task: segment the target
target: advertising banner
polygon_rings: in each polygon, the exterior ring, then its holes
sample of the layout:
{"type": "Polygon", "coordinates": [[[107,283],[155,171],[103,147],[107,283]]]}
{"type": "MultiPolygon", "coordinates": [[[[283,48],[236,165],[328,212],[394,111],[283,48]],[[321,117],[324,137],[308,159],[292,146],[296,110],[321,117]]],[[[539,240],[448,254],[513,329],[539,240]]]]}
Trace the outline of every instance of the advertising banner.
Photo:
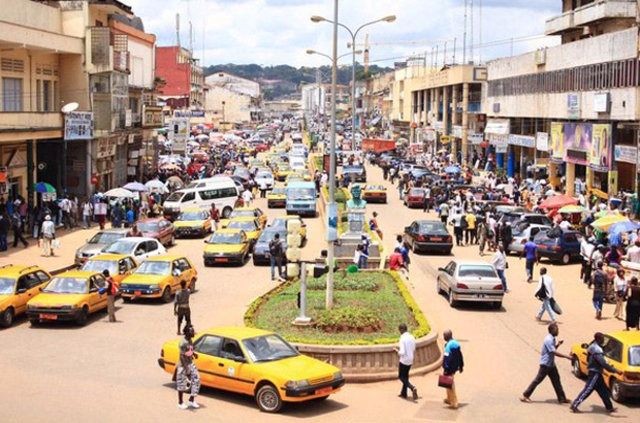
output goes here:
{"type": "Polygon", "coordinates": [[[611,124],[592,124],[592,140],[590,152],[591,151],[589,163],[591,168],[597,171],[602,172],[608,171],[611,166],[611,124]]]}
{"type": "Polygon", "coordinates": [[[591,132],[592,128],[591,124],[583,123],[564,123],[563,127],[564,131],[564,141],[565,159],[568,163],[572,163],[582,165],[589,165],[589,161],[591,144],[591,132]]]}
{"type": "Polygon", "coordinates": [[[189,118],[173,118],[171,122],[171,126],[168,132],[169,139],[172,141],[172,151],[181,152],[186,150],[186,143],[189,136],[189,132],[190,128],[189,123],[189,118]]]}
{"type": "Polygon", "coordinates": [[[73,111],[64,114],[64,140],[88,140],[93,139],[93,112],[86,112],[73,111]]]}
{"type": "Polygon", "coordinates": [[[564,159],[564,145],[563,124],[558,122],[552,122],[550,130],[550,139],[551,143],[550,147],[551,157],[554,162],[562,162],[564,159]]]}
{"type": "Polygon", "coordinates": [[[545,132],[537,132],[536,135],[536,149],[539,151],[543,151],[545,152],[549,150],[549,134],[545,132]]]}
{"type": "Polygon", "coordinates": [[[638,151],[637,147],[633,146],[623,145],[616,145],[614,148],[614,160],[616,161],[634,164],[637,164],[638,156],[638,151]]]}

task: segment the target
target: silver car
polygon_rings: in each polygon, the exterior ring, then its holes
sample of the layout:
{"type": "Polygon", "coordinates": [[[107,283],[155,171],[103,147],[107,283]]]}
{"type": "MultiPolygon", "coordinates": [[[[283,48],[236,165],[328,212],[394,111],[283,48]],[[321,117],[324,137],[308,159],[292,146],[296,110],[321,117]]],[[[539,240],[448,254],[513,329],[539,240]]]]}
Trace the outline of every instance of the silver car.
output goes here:
{"type": "Polygon", "coordinates": [[[83,245],[76,250],[75,257],[75,265],[81,265],[89,258],[100,253],[103,248],[126,236],[128,229],[109,229],[105,230],[102,230],[98,232],[83,245]]]}
{"type": "Polygon", "coordinates": [[[524,251],[524,246],[529,239],[541,232],[545,232],[551,229],[551,226],[547,225],[534,224],[530,224],[526,222],[520,222],[513,228],[512,235],[513,239],[507,248],[506,254],[513,253],[520,254],[524,251]]]}
{"type": "Polygon", "coordinates": [[[493,265],[489,263],[479,261],[477,262],[473,261],[453,260],[444,267],[438,269],[437,284],[437,290],[439,294],[444,293],[448,298],[451,307],[456,307],[459,302],[483,302],[490,303],[497,309],[501,308],[504,294],[504,290],[500,279],[493,265]]]}

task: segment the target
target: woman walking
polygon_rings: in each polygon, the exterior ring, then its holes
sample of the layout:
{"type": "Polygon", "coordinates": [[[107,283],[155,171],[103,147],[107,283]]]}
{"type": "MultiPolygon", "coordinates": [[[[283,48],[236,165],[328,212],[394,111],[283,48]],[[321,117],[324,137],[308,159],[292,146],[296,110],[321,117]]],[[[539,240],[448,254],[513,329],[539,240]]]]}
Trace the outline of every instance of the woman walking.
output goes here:
{"type": "Polygon", "coordinates": [[[636,277],[632,277],[630,281],[627,293],[626,316],[626,330],[633,328],[640,331],[640,287],[638,283],[638,279],[636,277]]]}
{"type": "Polygon", "coordinates": [[[619,268],[616,273],[616,275],[614,278],[614,287],[615,291],[616,305],[614,313],[614,317],[620,320],[622,320],[621,314],[622,316],[623,306],[627,291],[627,283],[624,276],[625,272],[623,268],[619,268]]]}
{"type": "Polygon", "coordinates": [[[184,330],[184,338],[180,341],[179,348],[180,353],[178,365],[176,371],[176,379],[178,394],[178,408],[184,409],[191,407],[196,409],[200,407],[194,398],[198,395],[200,386],[200,378],[196,367],[193,361],[197,356],[194,351],[193,338],[195,334],[192,326],[187,326],[184,330]],[[188,403],[183,403],[183,394],[188,391],[190,394],[188,403]]]}

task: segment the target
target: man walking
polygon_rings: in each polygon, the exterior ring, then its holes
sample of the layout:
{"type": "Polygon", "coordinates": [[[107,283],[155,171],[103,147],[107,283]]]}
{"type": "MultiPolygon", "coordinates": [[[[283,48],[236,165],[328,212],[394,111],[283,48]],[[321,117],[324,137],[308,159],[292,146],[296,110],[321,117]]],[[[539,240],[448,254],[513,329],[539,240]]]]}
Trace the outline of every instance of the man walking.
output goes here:
{"type": "Polygon", "coordinates": [[[284,250],[282,243],[280,239],[280,234],[276,233],[273,238],[269,243],[270,264],[271,270],[271,280],[274,281],[275,279],[275,269],[277,265],[279,279],[284,280],[283,276],[282,265],[282,261],[284,250]]]}
{"type": "Polygon", "coordinates": [[[505,293],[509,291],[507,286],[507,282],[505,274],[505,270],[507,266],[507,261],[503,246],[499,244],[497,250],[492,258],[491,262],[494,266],[499,277],[502,283],[502,286],[505,293]]]}
{"type": "Polygon", "coordinates": [[[7,217],[4,213],[4,210],[0,210],[0,252],[8,250],[7,238],[10,224],[7,217]]]}
{"type": "Polygon", "coordinates": [[[571,356],[558,352],[557,350],[563,342],[562,340],[557,342],[556,338],[560,332],[558,326],[555,322],[548,325],[548,334],[545,336],[542,347],[538,373],[534,379],[519,399],[523,402],[531,402],[530,397],[538,385],[548,376],[551,381],[557,397],[558,402],[561,404],[570,402],[565,395],[557,368],[555,364],[555,356],[571,360],[571,356]]]}
{"type": "Polygon", "coordinates": [[[186,288],[186,281],[182,280],[180,284],[181,289],[176,292],[174,306],[174,315],[177,316],[177,334],[181,336],[181,327],[183,319],[186,321],[185,325],[185,329],[191,326],[190,311],[190,306],[189,302],[191,290],[186,288]]]}
{"type": "Polygon", "coordinates": [[[556,317],[551,305],[551,301],[554,295],[553,282],[552,278],[547,275],[547,269],[543,266],[540,270],[540,278],[536,290],[535,296],[542,301],[541,308],[536,316],[536,320],[540,321],[545,311],[549,314],[552,322],[556,322],[556,317]]]}
{"type": "Polygon", "coordinates": [[[107,309],[109,322],[116,322],[115,311],[115,299],[117,292],[117,288],[115,283],[113,279],[110,275],[110,273],[108,269],[103,270],[103,275],[107,283],[107,309]]]}
{"type": "MultiPolygon", "coordinates": [[[[443,367],[444,375],[454,377],[455,373],[458,372],[463,373],[464,361],[460,345],[457,340],[453,339],[452,332],[451,330],[447,330],[442,334],[445,342],[443,357],[443,367]]],[[[450,408],[457,409],[459,405],[455,388],[455,383],[452,383],[451,387],[446,389],[447,398],[443,402],[449,405],[450,408]]]]}
{"type": "Polygon", "coordinates": [[[184,328],[184,337],[179,344],[179,358],[176,369],[176,384],[178,392],[178,408],[183,410],[190,407],[196,409],[201,407],[195,399],[199,392],[200,386],[200,379],[198,370],[193,361],[198,356],[194,351],[193,339],[195,332],[192,326],[189,325],[184,328]],[[184,393],[189,393],[190,395],[187,403],[184,403],[183,397],[184,393]]]}
{"type": "Polygon", "coordinates": [[[52,243],[55,238],[55,225],[50,216],[51,215],[46,215],[43,223],[42,224],[41,235],[42,233],[42,249],[44,257],[53,256],[54,254],[52,243]]]}
{"type": "Polygon", "coordinates": [[[527,281],[529,283],[533,280],[534,264],[538,260],[537,253],[537,245],[533,242],[534,236],[530,236],[528,243],[525,243],[523,251],[520,257],[521,259],[524,254],[526,260],[525,269],[526,269],[527,281]]]}
{"type": "Polygon", "coordinates": [[[604,343],[604,336],[601,332],[594,333],[594,340],[589,346],[587,350],[588,364],[588,377],[584,388],[576,398],[571,406],[571,411],[575,413],[580,413],[578,408],[581,403],[588,398],[595,389],[606,407],[607,412],[612,413],[618,410],[614,408],[610,398],[609,391],[605,384],[602,373],[604,369],[619,375],[623,373],[607,363],[602,347],[604,343]]]}
{"type": "Polygon", "coordinates": [[[28,243],[23,235],[23,223],[21,218],[17,210],[14,210],[11,216],[11,224],[14,236],[13,245],[14,248],[17,247],[18,241],[23,242],[24,248],[28,248],[28,243]]]}
{"type": "Polygon", "coordinates": [[[414,360],[414,355],[416,346],[416,342],[414,336],[408,332],[406,324],[402,323],[398,328],[400,332],[399,346],[395,349],[398,354],[399,360],[399,378],[402,383],[401,391],[399,397],[407,399],[407,389],[411,390],[413,400],[418,400],[418,395],[417,388],[409,382],[409,373],[414,360]]]}
{"type": "Polygon", "coordinates": [[[606,286],[608,282],[607,274],[603,270],[603,262],[599,261],[596,265],[597,269],[592,275],[593,292],[592,299],[593,305],[596,312],[596,319],[600,320],[602,315],[602,309],[603,309],[606,286]]]}

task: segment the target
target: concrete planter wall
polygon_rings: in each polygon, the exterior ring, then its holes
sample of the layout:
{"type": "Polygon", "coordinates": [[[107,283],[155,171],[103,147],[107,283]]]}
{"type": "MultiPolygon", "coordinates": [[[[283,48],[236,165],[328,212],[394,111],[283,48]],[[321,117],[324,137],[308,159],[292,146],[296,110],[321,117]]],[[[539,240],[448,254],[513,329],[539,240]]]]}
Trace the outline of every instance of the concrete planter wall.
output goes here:
{"type": "MultiPolygon", "coordinates": [[[[396,379],[398,374],[398,356],[394,349],[397,345],[393,344],[370,345],[364,346],[339,346],[299,344],[295,343],[296,347],[302,353],[327,362],[340,368],[347,381],[359,383],[396,379]]],[[[441,352],[437,342],[437,333],[432,333],[417,340],[414,361],[411,371],[411,375],[421,375],[437,369],[441,364],[441,352]]]]}

